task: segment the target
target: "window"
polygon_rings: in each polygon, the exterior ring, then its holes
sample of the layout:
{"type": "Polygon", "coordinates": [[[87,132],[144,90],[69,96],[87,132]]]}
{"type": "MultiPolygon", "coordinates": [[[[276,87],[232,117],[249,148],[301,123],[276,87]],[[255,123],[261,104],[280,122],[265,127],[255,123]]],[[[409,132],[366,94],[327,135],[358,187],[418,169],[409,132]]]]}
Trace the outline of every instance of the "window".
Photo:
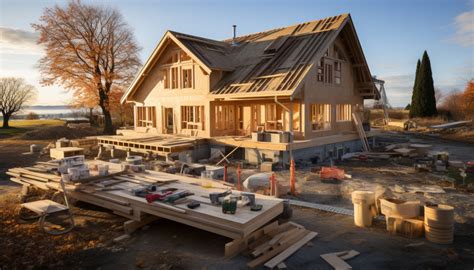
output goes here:
{"type": "Polygon", "coordinates": [[[234,129],[234,120],[235,116],[234,111],[234,106],[232,105],[219,105],[215,107],[215,128],[218,130],[223,130],[234,129]]]}
{"type": "Polygon", "coordinates": [[[182,69],[182,88],[192,88],[193,79],[192,74],[192,69],[188,68],[190,69],[182,69]]]}
{"type": "Polygon", "coordinates": [[[139,106],[141,107],[136,107],[136,126],[139,127],[156,127],[156,110],[154,106],[139,106]]]}
{"type": "Polygon", "coordinates": [[[165,89],[169,89],[170,87],[169,73],[169,69],[164,69],[162,70],[163,74],[163,79],[164,87],[165,89]]]}
{"type": "Polygon", "coordinates": [[[333,65],[329,64],[325,64],[324,67],[324,82],[327,83],[333,83],[333,65]]]}
{"type": "Polygon", "coordinates": [[[336,107],[336,121],[351,121],[352,116],[352,105],[350,104],[337,104],[336,107]]]}
{"type": "Polygon", "coordinates": [[[171,68],[171,88],[173,89],[177,89],[179,87],[178,82],[178,67],[175,67],[171,68]]]}
{"type": "Polygon", "coordinates": [[[317,77],[317,81],[322,82],[324,79],[324,73],[323,66],[324,64],[322,59],[318,62],[317,77]]]}
{"type": "Polygon", "coordinates": [[[333,66],[332,64],[328,64],[322,59],[321,59],[318,64],[317,75],[317,81],[320,82],[329,83],[333,83],[333,66]]]}
{"type": "Polygon", "coordinates": [[[342,63],[337,61],[334,64],[334,70],[335,70],[334,74],[334,78],[335,84],[341,84],[341,72],[342,66],[341,68],[342,63]]]}
{"type": "Polygon", "coordinates": [[[324,130],[329,130],[331,127],[331,105],[329,104],[312,104],[311,107],[311,115],[312,129],[313,131],[324,130]]]}
{"type": "Polygon", "coordinates": [[[204,106],[181,106],[181,128],[184,129],[196,129],[204,130],[205,128],[204,121],[205,117],[204,112],[204,106]]]}

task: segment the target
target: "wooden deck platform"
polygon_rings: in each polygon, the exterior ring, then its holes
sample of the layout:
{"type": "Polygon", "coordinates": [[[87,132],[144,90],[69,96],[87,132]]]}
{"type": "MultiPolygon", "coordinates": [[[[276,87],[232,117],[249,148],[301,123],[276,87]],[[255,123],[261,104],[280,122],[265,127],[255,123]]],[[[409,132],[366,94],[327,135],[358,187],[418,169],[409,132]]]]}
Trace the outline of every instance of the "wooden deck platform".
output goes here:
{"type": "MultiPolygon", "coordinates": [[[[251,211],[249,206],[239,207],[235,215],[223,214],[220,206],[212,205],[209,199],[209,192],[222,192],[229,189],[229,185],[221,182],[153,171],[147,171],[143,173],[125,174],[107,177],[86,183],[78,184],[69,183],[65,186],[69,196],[82,201],[110,209],[117,214],[139,222],[145,217],[151,215],[168,219],[234,239],[243,239],[283,212],[283,200],[275,198],[256,194],[256,203],[263,205],[263,209],[258,212],[251,211]],[[180,190],[187,190],[195,194],[185,198],[201,202],[201,206],[195,209],[186,208],[187,203],[175,204],[170,204],[159,202],[147,203],[145,198],[132,195],[130,190],[148,184],[157,184],[161,188],[176,188],[180,190]],[[212,188],[206,188],[211,184],[212,188]],[[109,189],[104,191],[104,187],[109,189]]],[[[11,180],[24,185],[30,185],[45,189],[54,189],[59,190],[58,176],[52,174],[35,172],[31,174],[26,172],[27,169],[14,168],[7,173],[12,176],[11,180]]],[[[121,170],[120,165],[101,161],[89,161],[89,163],[97,163],[108,164],[112,173],[121,170]]],[[[238,195],[238,191],[233,190],[232,193],[238,195]]]]}
{"type": "MultiPolygon", "coordinates": [[[[216,144],[222,144],[230,146],[246,148],[255,148],[263,150],[289,151],[290,147],[290,143],[281,143],[254,141],[250,137],[236,136],[223,136],[221,137],[216,137],[209,139],[210,142],[216,144]]],[[[294,140],[291,144],[292,150],[295,150],[325,145],[354,140],[359,140],[359,135],[355,132],[349,133],[327,136],[305,140],[294,140]]],[[[367,132],[366,131],[367,137],[372,137],[377,135],[381,132],[374,130],[367,132]]]]}
{"type": "Polygon", "coordinates": [[[140,133],[136,133],[134,134],[103,136],[98,136],[97,139],[99,145],[109,147],[113,147],[120,150],[144,153],[151,153],[166,157],[170,154],[192,149],[195,143],[197,143],[202,139],[184,136],[174,136],[140,133]]]}

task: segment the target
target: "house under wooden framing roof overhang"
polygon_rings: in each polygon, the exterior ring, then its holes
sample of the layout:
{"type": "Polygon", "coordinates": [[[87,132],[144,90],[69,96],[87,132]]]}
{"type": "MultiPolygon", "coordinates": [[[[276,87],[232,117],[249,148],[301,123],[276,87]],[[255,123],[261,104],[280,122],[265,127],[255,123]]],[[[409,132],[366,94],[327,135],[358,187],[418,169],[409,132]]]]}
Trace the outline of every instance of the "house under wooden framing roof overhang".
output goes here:
{"type": "MultiPolygon", "coordinates": [[[[121,103],[135,103],[134,139],[144,135],[153,136],[195,137],[209,142],[212,147],[219,144],[244,148],[246,157],[257,149],[261,156],[282,156],[292,149],[304,156],[314,155],[316,151],[324,152],[320,156],[343,149],[343,153],[352,149],[357,152],[359,139],[358,132],[353,123],[353,115],[361,113],[366,99],[379,99],[380,95],[375,85],[350,15],[344,14],[220,41],[172,31],[167,31],[122,98],[121,103]],[[293,143],[287,139],[259,141],[254,135],[263,131],[267,133],[290,134],[284,138],[295,138],[293,143]],[[324,147],[313,151],[315,147],[324,147]]],[[[144,151],[149,150],[145,144],[144,151]]],[[[147,145],[150,140],[146,138],[147,145]]]]}
{"type": "Polygon", "coordinates": [[[173,42],[180,47],[196,61],[206,73],[216,73],[220,80],[209,91],[209,98],[213,99],[224,100],[287,96],[291,98],[298,97],[303,86],[302,81],[310,69],[314,68],[314,60],[323,57],[329,47],[339,35],[352,66],[355,79],[355,87],[365,99],[378,99],[380,95],[374,83],[350,15],[344,14],[336,16],[263,32],[248,35],[222,41],[209,39],[171,31],[168,30],[123,97],[120,102],[127,102],[147,75],[147,71],[152,68],[168,43],[173,42]]]}

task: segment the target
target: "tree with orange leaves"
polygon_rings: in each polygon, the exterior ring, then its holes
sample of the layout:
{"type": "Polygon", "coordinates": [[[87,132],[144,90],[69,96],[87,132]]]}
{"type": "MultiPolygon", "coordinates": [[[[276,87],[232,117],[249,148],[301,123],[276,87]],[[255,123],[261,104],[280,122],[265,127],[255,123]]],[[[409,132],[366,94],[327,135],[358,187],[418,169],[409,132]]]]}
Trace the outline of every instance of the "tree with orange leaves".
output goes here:
{"type": "Polygon", "coordinates": [[[32,25],[35,30],[39,31],[40,35],[38,43],[44,45],[46,50],[46,55],[40,60],[39,64],[43,78],[41,82],[45,85],[57,83],[70,90],[74,91],[75,103],[84,104],[90,107],[93,104],[100,107],[104,116],[104,133],[109,134],[113,133],[111,109],[115,106],[111,97],[120,95],[130,82],[140,65],[140,61],[138,55],[139,49],[132,32],[125,23],[120,13],[116,10],[99,6],[85,4],[75,0],[70,2],[64,8],[57,5],[52,8],[46,8],[40,19],[40,23],[32,25]]]}
{"type": "Polygon", "coordinates": [[[462,97],[462,98],[464,105],[465,114],[467,118],[472,118],[470,119],[474,120],[474,79],[472,79],[468,82],[462,97]]]}

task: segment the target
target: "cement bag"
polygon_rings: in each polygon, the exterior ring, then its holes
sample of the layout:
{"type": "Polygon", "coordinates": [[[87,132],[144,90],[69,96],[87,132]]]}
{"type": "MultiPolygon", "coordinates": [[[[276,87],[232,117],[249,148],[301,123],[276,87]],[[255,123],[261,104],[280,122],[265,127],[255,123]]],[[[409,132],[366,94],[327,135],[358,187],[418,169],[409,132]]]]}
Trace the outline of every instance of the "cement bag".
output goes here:
{"type": "Polygon", "coordinates": [[[243,183],[243,185],[245,189],[251,192],[256,192],[259,190],[264,190],[270,188],[270,183],[269,185],[271,173],[259,173],[249,176],[243,183]]]}

